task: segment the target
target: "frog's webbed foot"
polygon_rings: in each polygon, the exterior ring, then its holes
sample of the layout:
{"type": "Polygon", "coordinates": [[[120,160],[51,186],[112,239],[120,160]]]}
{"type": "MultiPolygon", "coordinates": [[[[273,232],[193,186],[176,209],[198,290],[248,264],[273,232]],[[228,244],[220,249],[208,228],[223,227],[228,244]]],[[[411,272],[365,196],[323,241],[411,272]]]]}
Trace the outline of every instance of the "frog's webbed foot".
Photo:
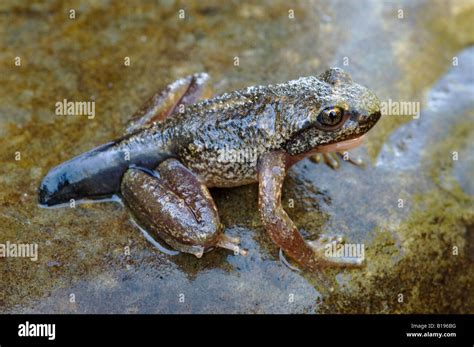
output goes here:
{"type": "Polygon", "coordinates": [[[287,155],[282,152],[275,152],[264,155],[259,162],[259,207],[262,221],[272,240],[282,249],[284,253],[303,266],[315,270],[325,266],[348,266],[357,265],[347,259],[338,257],[327,257],[324,253],[325,244],[323,239],[309,243],[304,240],[293,222],[284,210],[281,203],[281,190],[286,173],[287,163],[287,155]]]}
{"type": "Polygon", "coordinates": [[[126,129],[126,133],[130,133],[140,128],[152,123],[161,121],[179,109],[180,105],[189,105],[198,101],[204,92],[205,85],[209,78],[209,75],[205,73],[197,73],[177,80],[169,85],[163,90],[158,92],[148,99],[137,112],[133,114],[126,129]]]}
{"type": "Polygon", "coordinates": [[[220,222],[216,207],[207,187],[200,181],[196,175],[175,159],[168,159],[160,164],[156,171],[140,168],[131,168],[126,172],[122,181],[121,190],[124,201],[130,209],[139,224],[174,248],[180,251],[193,254],[199,258],[207,251],[215,247],[230,249],[236,253],[246,254],[245,250],[240,249],[238,239],[227,236],[222,233],[223,227],[220,222]]]}
{"type": "Polygon", "coordinates": [[[322,161],[331,168],[335,170],[340,167],[340,161],[346,161],[356,166],[362,167],[365,165],[361,158],[355,158],[355,159],[351,157],[349,152],[332,152],[328,153],[320,153],[310,156],[310,160],[316,163],[320,163],[322,161]]]}
{"type": "Polygon", "coordinates": [[[351,251],[349,255],[345,252],[341,252],[339,255],[337,251],[340,246],[343,250],[346,243],[343,237],[338,235],[330,236],[324,235],[320,235],[319,239],[312,241],[308,241],[308,245],[312,248],[315,253],[322,257],[326,259],[332,259],[336,263],[342,266],[353,267],[359,267],[364,265],[365,259],[361,256],[351,251]]]}

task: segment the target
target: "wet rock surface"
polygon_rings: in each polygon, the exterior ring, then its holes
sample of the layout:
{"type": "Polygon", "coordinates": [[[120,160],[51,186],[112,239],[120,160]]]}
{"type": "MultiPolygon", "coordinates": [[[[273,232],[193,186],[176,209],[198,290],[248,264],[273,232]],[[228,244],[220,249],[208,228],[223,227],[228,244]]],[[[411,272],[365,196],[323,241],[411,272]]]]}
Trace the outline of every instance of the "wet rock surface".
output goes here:
{"type": "Polygon", "coordinates": [[[293,7],[282,1],[254,4],[201,2],[180,4],[173,1],[129,4],[104,2],[69,5],[59,1],[44,4],[20,5],[9,1],[0,3],[1,64],[0,95],[0,243],[38,243],[38,261],[21,258],[0,258],[0,312],[85,313],[370,313],[453,312],[474,313],[474,215],[473,211],[474,67],[474,7],[470,1],[403,1],[399,3],[368,1],[305,2],[293,7]],[[305,159],[294,167],[286,179],[283,195],[284,206],[306,239],[316,239],[320,234],[343,235],[348,242],[365,244],[366,267],[362,269],[324,270],[319,273],[297,272],[285,266],[258,219],[256,186],[212,190],[227,234],[242,237],[242,245],[249,250],[249,257],[234,256],[223,250],[212,251],[199,260],[189,255],[169,256],[154,248],[134,226],[126,209],[116,202],[77,205],[73,208],[44,209],[37,206],[37,186],[50,167],[120,135],[128,118],[150,94],[175,79],[201,70],[210,73],[215,94],[254,84],[274,83],[318,73],[333,64],[345,68],[355,80],[374,89],[382,100],[421,102],[421,117],[386,115],[368,135],[365,145],[350,153],[361,156],[367,164],[363,169],[346,164],[336,171],[305,159]],[[62,99],[96,101],[96,117],[55,115],[54,104],[62,99]],[[69,19],[70,9],[76,9],[76,19],[69,19]],[[124,66],[124,57],[130,57],[131,66],[124,66]],[[21,57],[21,66],[15,66],[15,57],[21,57]],[[179,19],[180,9],[184,9],[185,19],[179,19]]]}

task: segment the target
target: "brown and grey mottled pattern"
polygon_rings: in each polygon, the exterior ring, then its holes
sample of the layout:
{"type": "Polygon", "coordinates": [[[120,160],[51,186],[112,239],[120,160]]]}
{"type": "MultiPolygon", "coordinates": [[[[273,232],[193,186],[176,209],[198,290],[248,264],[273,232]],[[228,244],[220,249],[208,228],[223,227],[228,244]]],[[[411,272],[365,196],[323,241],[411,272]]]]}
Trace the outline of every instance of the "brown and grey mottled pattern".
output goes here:
{"type": "Polygon", "coordinates": [[[158,123],[136,135],[137,137],[150,136],[158,131],[162,133],[170,147],[184,164],[199,175],[208,186],[225,187],[238,186],[256,181],[258,160],[264,153],[285,148],[290,154],[301,154],[318,146],[342,141],[360,136],[370,129],[378,119],[379,102],[374,94],[365,88],[355,83],[341,69],[331,69],[331,79],[325,80],[330,72],[325,72],[320,79],[311,76],[275,85],[251,87],[239,90],[197,103],[186,108],[184,112],[174,114],[162,124],[158,123]],[[315,126],[319,112],[329,106],[340,106],[350,117],[338,131],[323,131],[315,126]]]}

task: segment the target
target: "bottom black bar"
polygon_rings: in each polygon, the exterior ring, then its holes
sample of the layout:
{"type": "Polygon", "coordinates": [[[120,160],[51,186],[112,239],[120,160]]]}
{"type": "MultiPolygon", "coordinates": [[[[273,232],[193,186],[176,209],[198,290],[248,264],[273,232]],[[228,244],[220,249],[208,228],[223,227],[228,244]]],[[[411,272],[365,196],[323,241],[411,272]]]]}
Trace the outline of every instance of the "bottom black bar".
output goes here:
{"type": "Polygon", "coordinates": [[[231,315],[52,315],[0,315],[0,347],[28,345],[52,345],[59,346],[75,344],[107,343],[109,345],[116,342],[136,344],[141,341],[154,341],[158,344],[169,344],[174,340],[181,345],[185,343],[198,343],[203,344],[207,341],[245,343],[249,343],[257,337],[263,338],[267,343],[273,340],[280,342],[288,338],[293,344],[300,340],[313,345],[338,345],[342,343],[376,343],[380,345],[421,345],[474,346],[474,315],[278,315],[255,315],[251,316],[231,315]]]}

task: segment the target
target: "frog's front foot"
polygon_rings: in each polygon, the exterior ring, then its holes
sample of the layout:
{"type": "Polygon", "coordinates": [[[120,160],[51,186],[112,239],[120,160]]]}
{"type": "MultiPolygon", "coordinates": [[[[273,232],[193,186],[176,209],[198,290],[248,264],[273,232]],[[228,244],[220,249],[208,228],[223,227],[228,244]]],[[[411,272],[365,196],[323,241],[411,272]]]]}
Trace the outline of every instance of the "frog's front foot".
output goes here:
{"type": "Polygon", "coordinates": [[[322,161],[331,168],[335,170],[340,167],[340,161],[346,161],[356,166],[362,167],[365,165],[364,161],[360,158],[352,158],[349,152],[331,152],[327,153],[318,153],[309,157],[312,162],[319,163],[322,161]]]}
{"type": "Polygon", "coordinates": [[[140,168],[131,168],[125,173],[121,186],[121,192],[125,203],[129,208],[139,224],[177,250],[192,254],[199,258],[206,252],[216,247],[232,250],[236,254],[246,255],[247,251],[239,247],[240,240],[223,234],[223,227],[220,221],[216,207],[207,187],[203,184],[195,174],[175,159],[168,159],[160,164],[156,170],[151,170],[140,168]]]}
{"type": "Polygon", "coordinates": [[[359,259],[337,256],[328,256],[325,251],[327,250],[327,240],[321,237],[318,241],[307,242],[303,239],[295,225],[284,210],[281,203],[281,190],[288,165],[288,158],[286,153],[282,152],[274,152],[264,155],[259,162],[259,207],[262,221],[273,242],[277,244],[284,252],[284,253],[303,266],[315,270],[325,266],[358,266],[363,264],[359,259]]]}

